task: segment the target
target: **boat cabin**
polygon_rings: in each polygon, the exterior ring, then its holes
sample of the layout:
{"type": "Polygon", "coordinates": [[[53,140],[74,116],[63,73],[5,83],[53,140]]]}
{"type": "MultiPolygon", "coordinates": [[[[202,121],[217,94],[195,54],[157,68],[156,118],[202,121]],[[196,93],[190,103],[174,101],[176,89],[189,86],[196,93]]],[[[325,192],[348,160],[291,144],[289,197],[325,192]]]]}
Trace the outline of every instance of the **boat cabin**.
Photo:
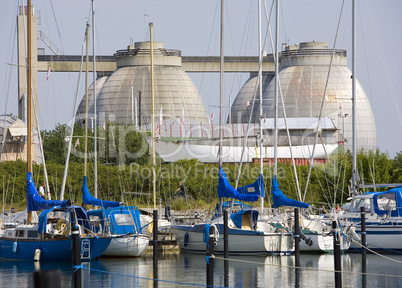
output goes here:
{"type": "Polygon", "coordinates": [[[39,239],[40,237],[39,233],[38,232],[38,225],[20,225],[15,228],[9,229],[6,230],[4,235],[5,237],[21,239],[39,239]]]}
{"type": "Polygon", "coordinates": [[[354,196],[346,212],[353,213],[360,213],[361,207],[364,207],[366,212],[377,215],[383,217],[398,217],[402,216],[402,188],[397,188],[384,192],[372,192],[354,196]]]}
{"type": "Polygon", "coordinates": [[[140,213],[137,207],[133,206],[120,206],[116,207],[112,207],[104,208],[97,210],[88,211],[88,216],[93,228],[95,233],[101,234],[103,233],[115,235],[130,234],[135,234],[142,233],[140,218],[140,213]]]}

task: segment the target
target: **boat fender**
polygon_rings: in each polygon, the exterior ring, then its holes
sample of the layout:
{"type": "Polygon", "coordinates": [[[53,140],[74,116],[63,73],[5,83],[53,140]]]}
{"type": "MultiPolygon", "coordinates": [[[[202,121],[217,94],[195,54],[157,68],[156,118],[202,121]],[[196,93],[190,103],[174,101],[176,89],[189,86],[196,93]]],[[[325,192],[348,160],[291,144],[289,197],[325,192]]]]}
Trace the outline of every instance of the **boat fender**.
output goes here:
{"type": "Polygon", "coordinates": [[[219,231],[216,225],[214,224],[207,224],[204,226],[203,233],[203,241],[206,243],[210,242],[209,241],[209,237],[212,235],[213,238],[215,239],[214,244],[216,247],[218,242],[219,236],[219,231]],[[214,228],[213,229],[212,234],[210,234],[210,227],[214,228]]]}
{"type": "Polygon", "coordinates": [[[216,246],[218,245],[219,235],[219,231],[218,227],[214,224],[212,224],[213,229],[214,228],[213,232],[213,236],[215,240],[214,243],[215,247],[216,246]]]}
{"type": "Polygon", "coordinates": [[[150,235],[152,235],[153,231],[153,222],[149,222],[151,223],[149,224],[147,230],[150,235]]]}
{"type": "Polygon", "coordinates": [[[12,250],[12,252],[15,253],[17,252],[18,244],[16,241],[13,243],[12,250]]]}
{"type": "Polygon", "coordinates": [[[39,261],[40,259],[41,254],[41,250],[39,248],[35,250],[34,259],[34,261],[39,261]]]}

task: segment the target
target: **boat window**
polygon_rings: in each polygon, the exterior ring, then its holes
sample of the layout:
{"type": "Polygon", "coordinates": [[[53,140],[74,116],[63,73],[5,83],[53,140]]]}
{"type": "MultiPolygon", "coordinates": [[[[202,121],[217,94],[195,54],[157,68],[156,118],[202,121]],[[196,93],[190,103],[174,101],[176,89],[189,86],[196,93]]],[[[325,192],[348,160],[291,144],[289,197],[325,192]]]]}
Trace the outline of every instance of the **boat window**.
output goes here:
{"type": "Polygon", "coordinates": [[[387,194],[382,194],[377,196],[378,209],[381,211],[387,210],[386,211],[392,210],[396,210],[396,204],[395,193],[385,193],[387,194]]]}
{"type": "Polygon", "coordinates": [[[360,213],[360,208],[363,207],[365,208],[365,211],[371,211],[371,198],[358,198],[353,200],[348,210],[348,212],[351,212],[360,213]]]}
{"type": "Polygon", "coordinates": [[[24,230],[17,230],[16,233],[16,237],[22,237],[20,238],[24,237],[24,230]]]}
{"type": "Polygon", "coordinates": [[[87,215],[89,216],[89,220],[92,222],[93,221],[100,221],[101,220],[99,216],[97,215],[87,215]]]}
{"type": "Polygon", "coordinates": [[[28,231],[28,238],[38,238],[38,232],[36,231],[28,231]]]}
{"type": "Polygon", "coordinates": [[[65,218],[65,211],[52,211],[48,214],[47,218],[65,218]]]}
{"type": "Polygon", "coordinates": [[[113,214],[114,218],[117,225],[133,225],[133,221],[131,215],[129,214],[113,214]]]}

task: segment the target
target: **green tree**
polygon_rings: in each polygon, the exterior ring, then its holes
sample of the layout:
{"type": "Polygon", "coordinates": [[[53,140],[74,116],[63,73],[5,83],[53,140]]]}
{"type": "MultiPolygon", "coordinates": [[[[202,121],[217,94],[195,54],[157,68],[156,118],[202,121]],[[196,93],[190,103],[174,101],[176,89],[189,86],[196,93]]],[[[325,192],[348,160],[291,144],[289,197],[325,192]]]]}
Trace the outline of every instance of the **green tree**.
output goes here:
{"type": "Polygon", "coordinates": [[[397,153],[392,162],[392,170],[390,180],[393,183],[402,183],[402,150],[401,152],[397,152],[397,153]]]}

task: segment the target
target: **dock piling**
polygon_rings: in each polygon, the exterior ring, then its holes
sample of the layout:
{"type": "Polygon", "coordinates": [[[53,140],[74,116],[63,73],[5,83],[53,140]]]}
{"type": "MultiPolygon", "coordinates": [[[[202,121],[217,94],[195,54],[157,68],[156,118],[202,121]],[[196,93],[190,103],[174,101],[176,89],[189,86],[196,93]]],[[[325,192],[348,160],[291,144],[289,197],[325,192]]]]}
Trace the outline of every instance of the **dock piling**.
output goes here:
{"type": "Polygon", "coordinates": [[[338,226],[337,221],[332,221],[333,237],[334,258],[335,276],[335,287],[337,288],[341,288],[342,286],[342,277],[341,273],[342,269],[341,264],[341,258],[340,239],[340,235],[338,226]]]}
{"type": "Polygon", "coordinates": [[[72,242],[72,257],[73,267],[72,265],[73,280],[74,288],[81,288],[81,260],[80,241],[79,228],[76,222],[77,222],[76,217],[75,210],[73,209],[71,213],[71,220],[72,242]]]}

